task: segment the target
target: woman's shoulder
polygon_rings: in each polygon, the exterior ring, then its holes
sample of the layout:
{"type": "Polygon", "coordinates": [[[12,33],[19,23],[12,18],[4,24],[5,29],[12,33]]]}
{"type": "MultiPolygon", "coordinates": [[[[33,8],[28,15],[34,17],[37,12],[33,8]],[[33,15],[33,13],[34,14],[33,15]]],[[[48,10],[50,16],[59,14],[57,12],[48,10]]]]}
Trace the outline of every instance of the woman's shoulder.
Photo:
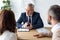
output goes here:
{"type": "Polygon", "coordinates": [[[17,35],[14,33],[9,31],[5,31],[2,35],[4,39],[5,40],[17,40],[17,35]]]}

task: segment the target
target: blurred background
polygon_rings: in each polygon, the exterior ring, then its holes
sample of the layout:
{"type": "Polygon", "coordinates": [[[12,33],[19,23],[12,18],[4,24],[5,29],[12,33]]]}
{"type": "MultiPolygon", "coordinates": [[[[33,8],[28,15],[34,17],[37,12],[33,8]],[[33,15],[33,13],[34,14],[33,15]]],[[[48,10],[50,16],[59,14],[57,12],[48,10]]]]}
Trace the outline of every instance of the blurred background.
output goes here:
{"type": "Polygon", "coordinates": [[[15,14],[16,21],[17,21],[21,14],[21,12],[25,12],[25,8],[28,3],[31,3],[35,5],[35,11],[39,12],[42,19],[45,27],[51,27],[51,25],[48,25],[47,19],[47,15],[49,7],[52,5],[56,5],[56,4],[60,5],[60,0],[0,0],[0,9],[6,9],[13,10],[13,11],[15,14]]]}

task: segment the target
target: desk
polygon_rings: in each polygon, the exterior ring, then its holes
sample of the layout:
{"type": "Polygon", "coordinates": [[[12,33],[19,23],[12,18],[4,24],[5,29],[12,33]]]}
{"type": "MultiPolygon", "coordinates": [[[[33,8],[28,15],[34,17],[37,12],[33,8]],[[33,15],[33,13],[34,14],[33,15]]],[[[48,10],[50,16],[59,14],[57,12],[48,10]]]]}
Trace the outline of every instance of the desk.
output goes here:
{"type": "MultiPolygon", "coordinates": [[[[17,32],[18,36],[20,39],[21,40],[51,40],[51,38],[45,37],[41,38],[37,38],[32,35],[38,32],[35,30],[31,30],[28,32],[17,32]]],[[[47,28],[49,30],[52,28],[47,28]]]]}

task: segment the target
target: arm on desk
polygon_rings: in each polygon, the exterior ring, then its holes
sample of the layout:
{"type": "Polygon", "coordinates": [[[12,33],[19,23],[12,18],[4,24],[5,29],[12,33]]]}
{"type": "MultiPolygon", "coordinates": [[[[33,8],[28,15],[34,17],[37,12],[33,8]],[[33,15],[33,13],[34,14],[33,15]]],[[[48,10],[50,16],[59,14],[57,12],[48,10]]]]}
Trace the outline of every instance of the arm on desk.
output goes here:
{"type": "Polygon", "coordinates": [[[45,34],[45,36],[50,37],[52,37],[52,32],[48,32],[50,33],[45,34]]]}
{"type": "Polygon", "coordinates": [[[17,21],[16,24],[17,29],[18,28],[22,28],[22,24],[21,24],[23,20],[22,18],[23,14],[22,12],[21,15],[17,21]]]}
{"type": "Polygon", "coordinates": [[[48,32],[50,33],[42,33],[34,34],[33,36],[38,38],[45,37],[52,37],[52,32],[48,32]]]}

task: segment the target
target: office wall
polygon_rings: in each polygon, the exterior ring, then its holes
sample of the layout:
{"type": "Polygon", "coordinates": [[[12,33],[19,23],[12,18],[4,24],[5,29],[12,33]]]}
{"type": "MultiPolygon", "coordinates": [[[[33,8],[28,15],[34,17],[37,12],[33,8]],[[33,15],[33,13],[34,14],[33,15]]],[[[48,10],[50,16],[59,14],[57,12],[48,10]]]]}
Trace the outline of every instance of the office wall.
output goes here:
{"type": "Polygon", "coordinates": [[[0,0],[0,10],[3,5],[2,1],[4,0],[0,0]]]}
{"type": "Polygon", "coordinates": [[[44,23],[45,28],[46,26],[50,26],[52,25],[48,25],[47,20],[47,16],[48,10],[50,6],[56,4],[60,5],[60,0],[13,0],[15,1],[11,0],[12,10],[13,10],[15,14],[16,20],[20,17],[21,12],[24,12],[25,10],[25,6],[29,3],[33,3],[35,6],[35,11],[39,12],[42,19],[44,23]]]}

